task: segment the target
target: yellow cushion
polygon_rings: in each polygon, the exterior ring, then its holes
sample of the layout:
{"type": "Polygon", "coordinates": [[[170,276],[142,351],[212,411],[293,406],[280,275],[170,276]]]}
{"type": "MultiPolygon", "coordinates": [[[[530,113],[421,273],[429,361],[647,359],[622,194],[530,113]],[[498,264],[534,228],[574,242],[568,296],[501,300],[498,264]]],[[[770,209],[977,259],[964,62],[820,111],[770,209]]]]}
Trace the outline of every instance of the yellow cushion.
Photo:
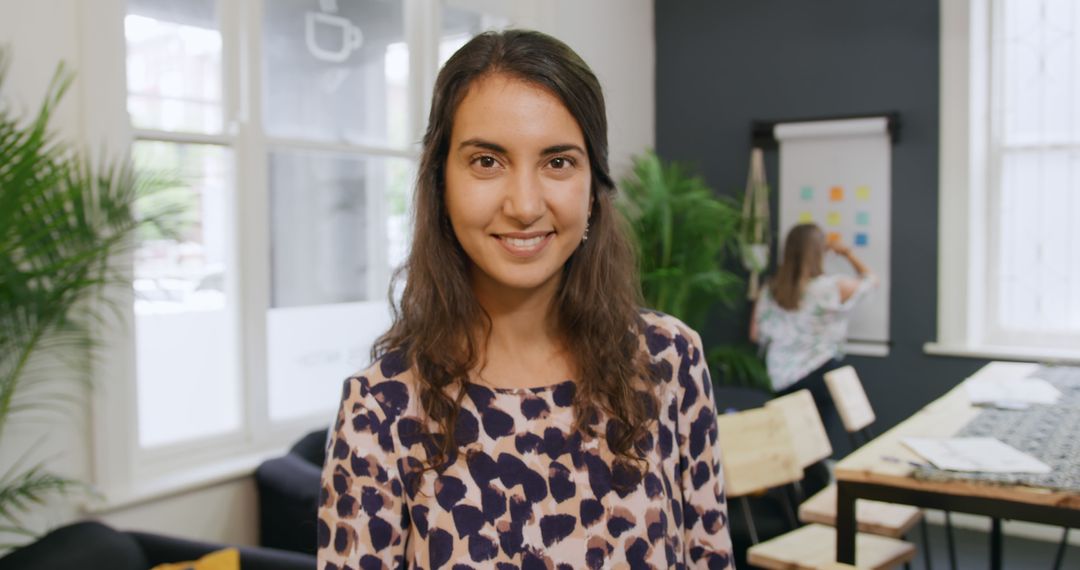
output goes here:
{"type": "Polygon", "coordinates": [[[152,570],[240,570],[240,558],[239,551],[235,548],[228,548],[210,553],[195,561],[162,564],[154,567],[152,570]]]}

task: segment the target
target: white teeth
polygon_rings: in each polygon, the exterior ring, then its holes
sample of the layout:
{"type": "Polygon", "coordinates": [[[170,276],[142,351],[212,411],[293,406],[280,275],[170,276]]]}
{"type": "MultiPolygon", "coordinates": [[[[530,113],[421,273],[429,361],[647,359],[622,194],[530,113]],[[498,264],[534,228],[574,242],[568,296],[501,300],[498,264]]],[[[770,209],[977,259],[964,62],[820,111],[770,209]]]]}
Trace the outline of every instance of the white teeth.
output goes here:
{"type": "Polygon", "coordinates": [[[545,236],[538,236],[528,239],[523,239],[504,237],[503,239],[512,246],[518,248],[528,248],[536,246],[543,240],[545,236]]]}

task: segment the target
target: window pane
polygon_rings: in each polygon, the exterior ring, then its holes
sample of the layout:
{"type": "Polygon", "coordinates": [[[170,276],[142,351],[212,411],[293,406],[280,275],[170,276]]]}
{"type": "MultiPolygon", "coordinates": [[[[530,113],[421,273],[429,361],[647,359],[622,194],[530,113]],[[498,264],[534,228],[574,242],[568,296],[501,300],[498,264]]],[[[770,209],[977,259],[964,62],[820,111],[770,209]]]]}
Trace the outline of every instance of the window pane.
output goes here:
{"type": "Polygon", "coordinates": [[[998,20],[994,22],[1001,27],[995,40],[997,52],[999,75],[997,79],[999,112],[1002,116],[1000,135],[1006,145],[1069,142],[1080,145],[1080,113],[1076,104],[1080,96],[1080,5],[1074,0],[999,0],[998,20]]]}
{"type": "Polygon", "coordinates": [[[221,133],[223,120],[222,55],[222,41],[217,19],[217,4],[212,0],[193,0],[181,2],[170,0],[129,0],[125,26],[127,54],[128,109],[134,126],[140,128],[206,133],[221,133]]]}
{"type": "Polygon", "coordinates": [[[231,197],[232,157],[229,149],[217,146],[144,141],[135,143],[133,153],[137,167],[144,172],[179,178],[185,185],[153,194],[144,200],[143,207],[165,204],[180,211],[181,221],[175,235],[149,230],[140,235],[134,261],[139,445],[149,447],[233,431],[240,428],[239,381],[235,340],[236,329],[226,285],[229,274],[232,223],[229,214],[231,197]]]}
{"type": "Polygon", "coordinates": [[[442,13],[441,33],[439,47],[439,67],[441,68],[449,58],[452,55],[473,37],[485,31],[506,28],[510,21],[504,18],[452,6],[444,6],[442,13]]]}
{"type": "Polygon", "coordinates": [[[405,259],[408,235],[408,191],[413,177],[412,162],[403,159],[306,152],[278,151],[270,156],[272,256],[272,308],[267,315],[271,419],[275,421],[323,412],[335,406],[343,378],[367,364],[371,342],[390,325],[385,301],[391,270],[405,259]]]}
{"type": "Polygon", "coordinates": [[[1003,155],[1001,193],[998,224],[998,312],[1001,326],[1013,330],[1080,333],[1080,223],[1080,194],[1076,190],[1080,184],[1080,150],[1031,150],[1011,152],[1003,155]]]}
{"type": "Polygon", "coordinates": [[[409,136],[407,111],[409,71],[409,53],[404,34],[403,3],[378,0],[356,0],[349,2],[330,0],[266,0],[264,4],[264,119],[267,133],[274,136],[357,143],[406,145],[409,136]]]}

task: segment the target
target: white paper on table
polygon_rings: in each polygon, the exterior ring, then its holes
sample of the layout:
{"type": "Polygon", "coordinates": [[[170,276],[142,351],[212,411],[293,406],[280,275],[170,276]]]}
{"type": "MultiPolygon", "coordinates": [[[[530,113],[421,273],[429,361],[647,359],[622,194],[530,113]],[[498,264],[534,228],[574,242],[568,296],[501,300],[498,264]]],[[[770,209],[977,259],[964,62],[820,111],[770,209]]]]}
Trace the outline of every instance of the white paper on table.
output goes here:
{"type": "Polygon", "coordinates": [[[1061,391],[1045,380],[1032,377],[1019,379],[997,380],[972,378],[964,383],[970,402],[974,405],[998,405],[1003,403],[1040,404],[1051,405],[1056,403],[1061,396],[1061,391]]]}
{"type": "Polygon", "coordinates": [[[1051,468],[1041,461],[1006,444],[995,438],[983,437],[960,437],[956,438],[903,438],[902,443],[938,468],[953,471],[1011,473],[1030,473],[1043,474],[1051,472],[1051,468]]]}

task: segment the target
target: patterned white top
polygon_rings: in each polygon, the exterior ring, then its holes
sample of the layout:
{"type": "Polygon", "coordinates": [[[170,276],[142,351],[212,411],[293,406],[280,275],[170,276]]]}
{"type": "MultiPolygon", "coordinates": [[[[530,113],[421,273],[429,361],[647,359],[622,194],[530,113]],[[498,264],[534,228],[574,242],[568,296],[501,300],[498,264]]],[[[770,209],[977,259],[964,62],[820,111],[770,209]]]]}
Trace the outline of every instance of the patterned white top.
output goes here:
{"type": "Polygon", "coordinates": [[[859,285],[847,301],[841,302],[838,280],[843,277],[835,275],[822,275],[811,280],[807,285],[798,309],[791,312],[779,306],[766,287],[761,295],[757,312],[758,342],[767,348],[766,362],[773,389],[780,392],[835,357],[843,356],[843,344],[846,338],[850,311],[863,297],[877,285],[877,278],[872,275],[859,281],[859,285]]]}

